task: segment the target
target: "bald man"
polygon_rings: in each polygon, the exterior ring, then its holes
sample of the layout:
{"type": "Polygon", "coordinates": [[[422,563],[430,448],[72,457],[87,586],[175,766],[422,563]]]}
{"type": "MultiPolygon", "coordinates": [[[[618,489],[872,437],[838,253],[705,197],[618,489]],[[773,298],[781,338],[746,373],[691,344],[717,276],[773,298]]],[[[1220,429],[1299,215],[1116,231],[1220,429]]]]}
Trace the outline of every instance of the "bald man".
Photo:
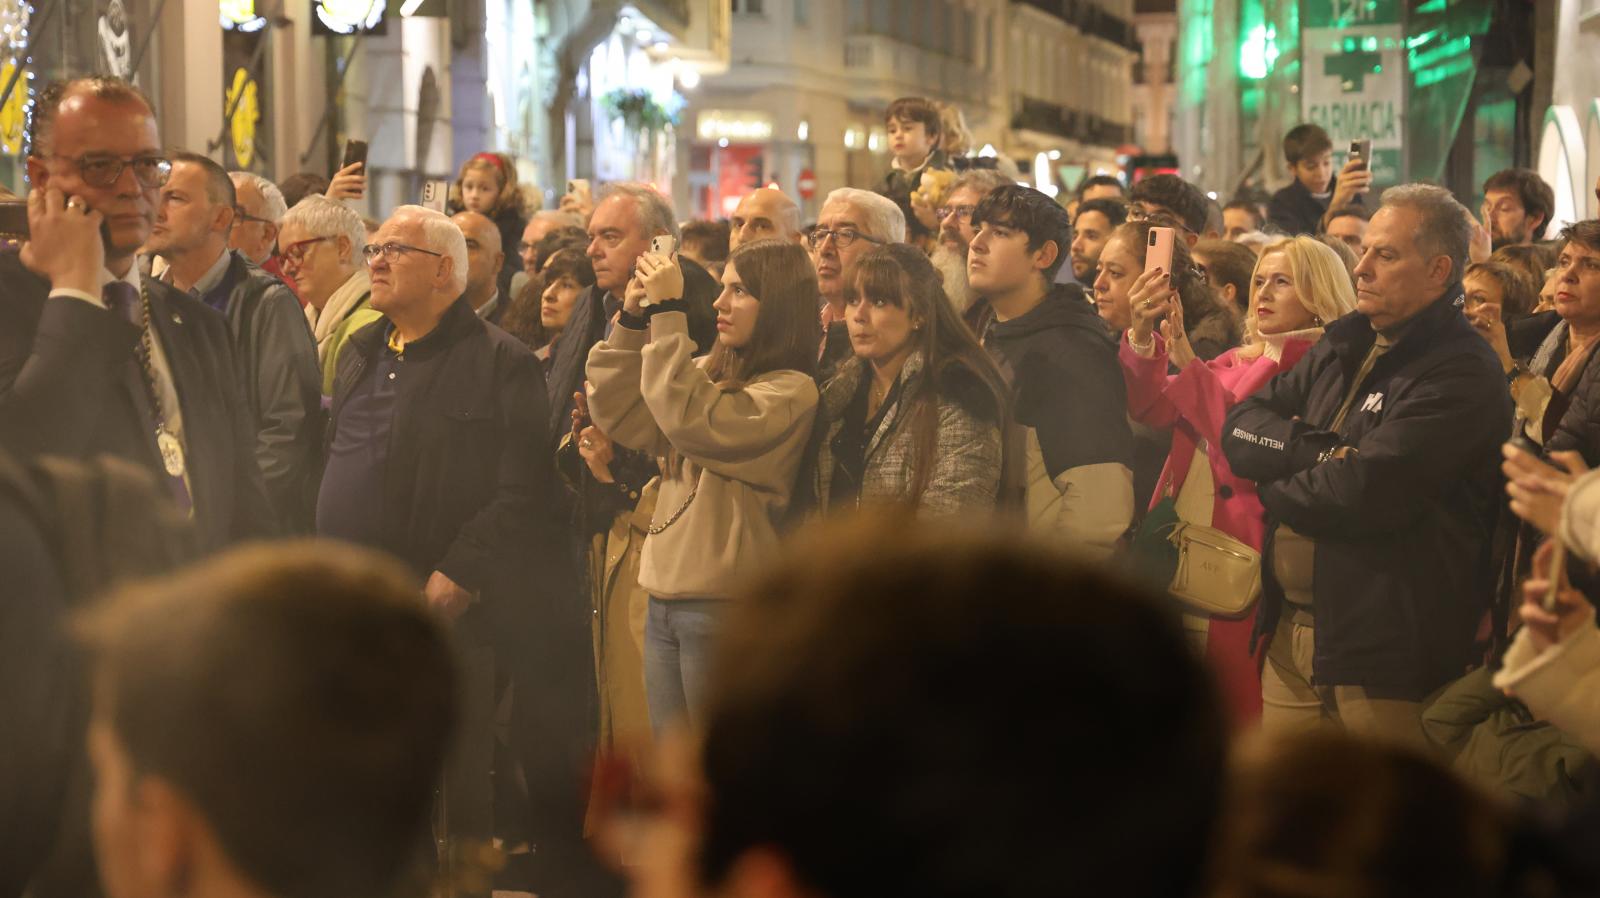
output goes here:
{"type": "Polygon", "coordinates": [[[742,243],[765,239],[775,239],[798,244],[801,240],[799,208],[794,201],[776,188],[762,187],[745,196],[737,206],[731,221],[730,251],[738,248],[742,243]]]}
{"type": "Polygon", "coordinates": [[[465,238],[468,256],[467,285],[462,295],[485,321],[498,325],[511,299],[500,294],[498,277],[505,260],[499,228],[490,219],[476,212],[464,211],[452,217],[451,221],[456,224],[465,238]]]}

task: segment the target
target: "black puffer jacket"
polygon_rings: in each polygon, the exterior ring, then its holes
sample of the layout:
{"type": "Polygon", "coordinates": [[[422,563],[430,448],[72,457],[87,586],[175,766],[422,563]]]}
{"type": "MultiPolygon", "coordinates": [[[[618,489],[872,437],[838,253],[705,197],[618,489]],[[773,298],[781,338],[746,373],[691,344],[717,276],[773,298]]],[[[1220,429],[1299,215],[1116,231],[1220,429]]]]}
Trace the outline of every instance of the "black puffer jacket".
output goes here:
{"type": "Polygon", "coordinates": [[[1378,359],[1358,391],[1340,431],[1328,430],[1377,335],[1366,318],[1355,312],[1329,325],[1323,337],[1298,364],[1228,413],[1223,429],[1223,449],[1235,472],[1258,483],[1268,518],[1262,611],[1257,620],[1257,635],[1273,632],[1282,595],[1271,575],[1271,535],[1283,523],[1317,542],[1313,566],[1315,629],[1314,678],[1319,685],[1357,685],[1417,699],[1464,673],[1474,662],[1474,635],[1492,589],[1488,545],[1499,486],[1499,448],[1510,424],[1511,406],[1497,357],[1459,311],[1459,285],[1416,316],[1393,348],[1378,359]],[[1318,461],[1323,452],[1343,445],[1357,450],[1346,458],[1318,461]]]}

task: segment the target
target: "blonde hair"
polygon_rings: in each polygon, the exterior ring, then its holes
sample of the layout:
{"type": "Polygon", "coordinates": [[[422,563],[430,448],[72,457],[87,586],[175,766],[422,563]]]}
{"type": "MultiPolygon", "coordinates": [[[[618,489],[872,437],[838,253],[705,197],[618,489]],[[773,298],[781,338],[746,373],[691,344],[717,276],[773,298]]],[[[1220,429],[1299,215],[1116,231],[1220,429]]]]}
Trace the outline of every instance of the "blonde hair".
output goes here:
{"type": "Polygon", "coordinates": [[[1263,347],[1257,328],[1256,315],[1258,293],[1256,278],[1264,261],[1274,254],[1284,255],[1301,304],[1322,324],[1327,324],[1353,311],[1356,303],[1353,283],[1345,264],[1335,250],[1313,237],[1301,235],[1271,244],[1263,250],[1252,273],[1246,324],[1247,347],[1243,354],[1249,357],[1259,355],[1263,347]]]}

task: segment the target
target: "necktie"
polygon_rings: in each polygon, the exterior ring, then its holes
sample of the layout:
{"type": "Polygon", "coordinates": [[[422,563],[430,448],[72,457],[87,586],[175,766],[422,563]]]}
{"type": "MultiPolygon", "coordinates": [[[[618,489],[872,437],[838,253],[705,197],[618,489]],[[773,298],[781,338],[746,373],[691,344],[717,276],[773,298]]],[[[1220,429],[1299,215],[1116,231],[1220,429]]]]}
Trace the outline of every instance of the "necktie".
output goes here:
{"type": "Polygon", "coordinates": [[[117,280],[109,283],[103,288],[102,297],[108,309],[113,313],[136,325],[141,324],[138,290],[132,285],[124,281],[117,280]]]}

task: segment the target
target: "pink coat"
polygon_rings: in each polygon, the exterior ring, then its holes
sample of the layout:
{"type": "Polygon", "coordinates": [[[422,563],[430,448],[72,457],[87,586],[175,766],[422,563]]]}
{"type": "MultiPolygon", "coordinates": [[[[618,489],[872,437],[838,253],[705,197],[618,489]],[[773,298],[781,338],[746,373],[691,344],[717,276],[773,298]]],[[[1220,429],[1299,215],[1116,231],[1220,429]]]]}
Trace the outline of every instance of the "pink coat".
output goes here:
{"type": "MultiPolygon", "coordinates": [[[[1158,503],[1169,487],[1174,496],[1187,478],[1198,441],[1205,440],[1216,493],[1213,504],[1213,526],[1260,550],[1264,534],[1264,512],[1253,482],[1235,476],[1219,448],[1223,422],[1227,410],[1262,387],[1276,374],[1293,366],[1313,344],[1306,340],[1289,340],[1279,362],[1263,356],[1242,360],[1236,348],[1208,362],[1194,361],[1175,375],[1168,375],[1169,359],[1163,339],[1157,333],[1154,354],[1148,359],[1134,351],[1124,335],[1119,351],[1127,392],[1130,417],[1147,426],[1172,431],[1172,448],[1151,504],[1158,503]]],[[[1253,656],[1248,645],[1255,618],[1253,612],[1243,620],[1212,619],[1207,632],[1206,657],[1237,726],[1247,726],[1260,717],[1260,654],[1253,656]]]]}

